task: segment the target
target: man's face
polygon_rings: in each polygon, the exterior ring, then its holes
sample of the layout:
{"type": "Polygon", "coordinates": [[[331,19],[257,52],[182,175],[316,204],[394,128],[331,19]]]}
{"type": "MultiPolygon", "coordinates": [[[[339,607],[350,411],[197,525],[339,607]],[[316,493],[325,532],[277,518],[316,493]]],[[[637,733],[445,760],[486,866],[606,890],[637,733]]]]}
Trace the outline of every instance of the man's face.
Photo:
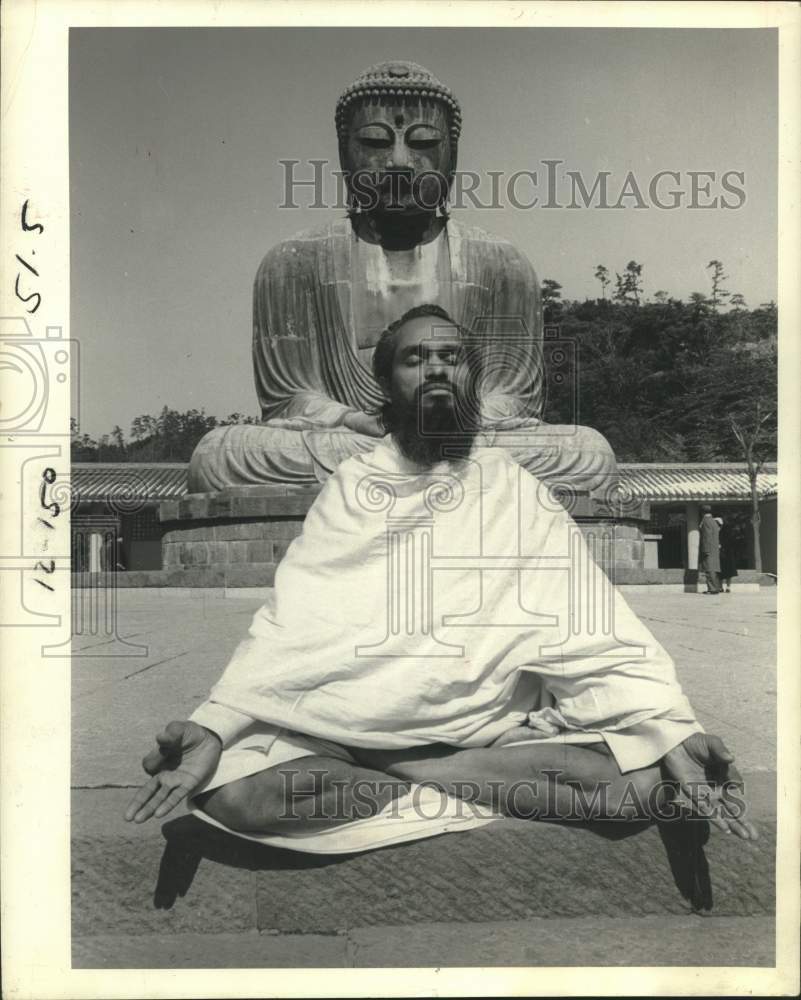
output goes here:
{"type": "Polygon", "coordinates": [[[441,104],[411,100],[400,102],[376,99],[360,104],[354,111],[343,153],[343,170],[351,175],[351,187],[360,203],[371,210],[403,212],[433,212],[444,197],[446,181],[451,169],[451,155],[447,113],[441,104]]]}
{"type": "Polygon", "coordinates": [[[417,413],[420,418],[418,426],[422,429],[441,422],[437,417],[445,418],[446,422],[453,422],[457,397],[457,368],[460,358],[460,345],[458,329],[438,317],[418,317],[407,322],[397,333],[389,391],[391,400],[405,413],[417,413]]]}

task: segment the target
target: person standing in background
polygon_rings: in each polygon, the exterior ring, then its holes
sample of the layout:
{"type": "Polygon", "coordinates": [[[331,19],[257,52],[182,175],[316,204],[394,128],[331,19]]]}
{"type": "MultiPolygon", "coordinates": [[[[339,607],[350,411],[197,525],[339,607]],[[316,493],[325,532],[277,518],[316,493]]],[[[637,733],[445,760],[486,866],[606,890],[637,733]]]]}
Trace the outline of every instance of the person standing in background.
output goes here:
{"type": "Polygon", "coordinates": [[[701,510],[703,515],[700,526],[699,561],[699,570],[705,573],[707,584],[706,593],[716,594],[720,593],[720,584],[719,580],[720,566],[719,539],[719,525],[713,516],[710,505],[702,505],[701,510]]]}

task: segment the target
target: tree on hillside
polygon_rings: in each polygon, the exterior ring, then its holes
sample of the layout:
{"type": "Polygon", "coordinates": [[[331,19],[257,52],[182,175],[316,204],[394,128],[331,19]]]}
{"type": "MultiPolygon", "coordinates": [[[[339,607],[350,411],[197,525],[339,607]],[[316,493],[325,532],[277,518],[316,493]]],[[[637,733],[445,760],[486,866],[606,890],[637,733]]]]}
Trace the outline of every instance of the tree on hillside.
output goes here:
{"type": "Polygon", "coordinates": [[[218,425],[217,418],[206,414],[204,410],[193,409],[183,412],[164,406],[158,416],[145,415],[135,418],[131,426],[131,434],[136,443],[130,449],[137,461],[188,461],[196,445],[204,435],[218,425]]]}
{"type": "Polygon", "coordinates": [[[778,320],[776,303],[772,301],[765,303],[761,303],[758,308],[750,311],[748,329],[752,342],[769,341],[775,345],[777,341],[777,332],[778,320]]]}
{"type": "Polygon", "coordinates": [[[94,440],[86,434],[80,435],[76,421],[71,422],[71,455],[73,461],[88,462],[115,461],[119,462],[134,461],[156,462],[177,461],[188,461],[201,438],[214,427],[235,424],[252,424],[258,422],[256,418],[236,412],[221,420],[196,409],[181,412],[165,406],[158,415],[143,414],[132,420],[130,435],[132,440],[126,442],[122,429],[116,425],[111,433],[94,440]]]}
{"type": "Polygon", "coordinates": [[[126,448],[124,437],[124,433],[119,425],[115,425],[110,436],[112,442],[115,447],[124,453],[126,448]]]}
{"type": "Polygon", "coordinates": [[[616,289],[614,297],[616,301],[622,304],[630,304],[639,305],[642,292],[642,265],[631,259],[626,266],[623,275],[616,273],[616,289]]]}
{"type": "Polygon", "coordinates": [[[134,441],[142,441],[152,437],[158,432],[158,419],[151,415],[142,415],[137,417],[132,421],[130,434],[134,441]]]}
{"type": "Polygon", "coordinates": [[[81,433],[76,419],[71,416],[70,421],[71,449],[71,461],[98,461],[97,452],[99,444],[86,433],[81,433]]]}
{"type": "Polygon", "coordinates": [[[234,413],[230,414],[225,418],[219,421],[220,426],[224,426],[244,424],[251,425],[258,424],[259,420],[255,417],[243,414],[236,410],[234,413]]]}
{"type": "Polygon", "coordinates": [[[711,270],[712,294],[710,300],[713,310],[717,311],[724,302],[725,299],[730,297],[730,293],[724,288],[724,283],[728,277],[724,272],[724,268],[721,261],[716,259],[709,262],[706,269],[711,270]]]}
{"type": "Polygon", "coordinates": [[[602,291],[602,300],[606,301],[606,289],[611,282],[608,269],[604,265],[598,264],[594,273],[594,277],[600,282],[602,291]]]}
{"type": "Polygon", "coordinates": [[[562,302],[561,336],[576,345],[578,371],[565,379],[563,368],[545,374],[548,391],[544,419],[553,423],[579,422],[594,427],[606,436],[620,461],[745,461],[744,455],[727,418],[735,401],[748,399],[756,379],[744,376],[740,351],[761,350],[760,374],[767,394],[776,393],[775,318],[767,311],[713,312],[708,297],[698,292],[689,303],[676,299],[641,304],[638,308],[599,299],[562,302]],[[720,386],[732,387],[731,398],[721,396],[720,386]]]}
{"type": "Polygon", "coordinates": [[[557,324],[560,320],[562,312],[561,292],[562,288],[561,284],[555,280],[546,278],[541,282],[541,295],[543,310],[543,319],[546,324],[557,324]]]}

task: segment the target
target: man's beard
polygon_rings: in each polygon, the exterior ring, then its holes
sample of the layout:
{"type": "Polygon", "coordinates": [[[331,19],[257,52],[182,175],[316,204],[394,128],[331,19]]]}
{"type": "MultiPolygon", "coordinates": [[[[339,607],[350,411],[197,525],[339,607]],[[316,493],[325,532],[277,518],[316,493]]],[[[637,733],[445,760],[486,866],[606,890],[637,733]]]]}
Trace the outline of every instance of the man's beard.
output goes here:
{"type": "Polygon", "coordinates": [[[465,458],[470,454],[478,429],[461,414],[455,397],[434,397],[431,406],[421,407],[422,392],[418,391],[414,405],[406,406],[396,400],[391,404],[390,413],[385,413],[385,424],[389,423],[391,431],[403,455],[409,460],[418,465],[429,467],[441,461],[465,458]]]}

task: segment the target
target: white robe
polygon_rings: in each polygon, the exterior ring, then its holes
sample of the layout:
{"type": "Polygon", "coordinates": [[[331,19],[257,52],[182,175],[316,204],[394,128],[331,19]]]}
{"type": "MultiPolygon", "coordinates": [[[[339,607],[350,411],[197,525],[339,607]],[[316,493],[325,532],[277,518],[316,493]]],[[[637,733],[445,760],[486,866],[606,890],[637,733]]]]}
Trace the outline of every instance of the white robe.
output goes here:
{"type": "Polygon", "coordinates": [[[400,748],[439,742],[462,747],[482,746],[526,719],[545,732],[585,741],[590,733],[605,741],[623,772],[650,765],[700,727],[677,681],[672,660],[609,583],[573,520],[540,482],[497,448],[478,448],[465,463],[441,463],[425,473],[406,460],[388,436],[371,452],[345,460],[323,488],[307,516],[302,535],[293,542],[276,572],[275,585],[217,685],[191,719],[217,732],[227,747],[255,720],[351,747],[400,748]]]}

